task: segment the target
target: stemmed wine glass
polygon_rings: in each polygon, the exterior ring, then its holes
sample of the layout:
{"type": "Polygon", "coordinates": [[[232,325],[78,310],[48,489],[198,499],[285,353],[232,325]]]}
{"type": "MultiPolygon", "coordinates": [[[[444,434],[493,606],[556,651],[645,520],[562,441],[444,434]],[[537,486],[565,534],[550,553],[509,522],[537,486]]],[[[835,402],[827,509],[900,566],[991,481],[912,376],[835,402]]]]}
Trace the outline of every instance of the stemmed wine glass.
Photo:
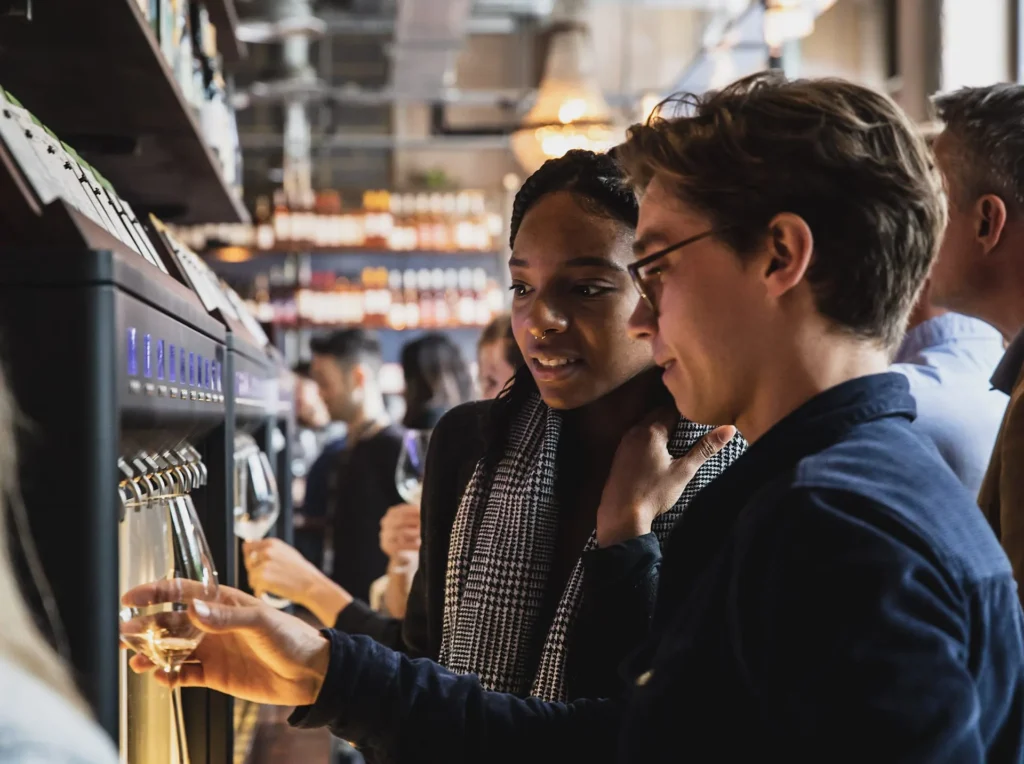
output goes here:
{"type": "Polygon", "coordinates": [[[403,438],[403,443],[396,470],[396,486],[399,494],[407,503],[419,506],[421,501],[426,458],[431,434],[431,430],[407,430],[403,438]]]}
{"type": "Polygon", "coordinates": [[[121,528],[121,543],[128,552],[120,571],[121,608],[119,612],[120,638],[125,645],[148,658],[169,676],[172,689],[180,763],[188,762],[180,691],[176,679],[181,666],[201,642],[204,633],[193,625],[187,614],[189,603],[196,599],[217,601],[218,582],[212,556],[189,491],[205,482],[205,472],[195,463],[166,454],[162,457],[141,457],[133,462],[136,471],[121,463],[127,478],[120,492],[124,513],[121,528]]]}
{"type": "MultiPolygon", "coordinates": [[[[245,541],[254,541],[264,538],[274,526],[280,514],[280,498],[274,474],[268,458],[250,435],[238,435],[235,442],[235,487],[234,532],[237,537],[245,541]]],[[[265,603],[279,610],[292,605],[290,601],[264,592],[261,597],[265,603]]]]}

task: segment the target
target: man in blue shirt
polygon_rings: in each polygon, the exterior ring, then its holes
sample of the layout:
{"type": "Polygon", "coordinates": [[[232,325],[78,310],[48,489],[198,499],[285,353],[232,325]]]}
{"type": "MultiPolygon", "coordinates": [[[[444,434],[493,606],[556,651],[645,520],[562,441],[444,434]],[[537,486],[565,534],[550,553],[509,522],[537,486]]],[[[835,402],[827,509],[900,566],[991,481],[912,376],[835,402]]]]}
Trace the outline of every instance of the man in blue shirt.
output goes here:
{"type": "MultiPolygon", "coordinates": [[[[762,73],[702,96],[689,96],[686,116],[634,126],[618,154],[643,193],[630,276],[641,296],[629,329],[649,342],[678,409],[697,422],[733,422],[751,444],[747,452],[691,502],[665,547],[649,639],[623,670],[630,683],[621,698],[554,703],[483,691],[476,677],[454,675],[428,661],[408,659],[363,637],[317,631],[226,587],[218,603],[194,602],[189,615],[206,634],[181,680],[265,702],[301,705],[292,723],[327,726],[406,762],[820,762],[1018,762],[1024,760],[1024,622],[1008,561],[971,495],[913,427],[915,408],[905,377],[886,371],[914,299],[932,264],[945,220],[941,183],[916,129],[889,99],[871,90],[836,80],[786,82],[778,73],[762,73]]],[[[610,469],[597,512],[599,523],[615,517],[622,532],[586,554],[587,597],[645,584],[630,569],[649,571],[660,552],[648,528],[692,476],[683,461],[667,459],[654,422],[626,435],[610,469]]],[[[126,604],[157,601],[180,587],[172,581],[134,592],[126,604]]],[[[625,274],[602,273],[602,288],[626,288],[625,274]]],[[[152,669],[144,657],[134,656],[133,669],[152,669]]],[[[567,296],[545,293],[531,306],[567,296]]]]}
{"type": "Polygon", "coordinates": [[[989,380],[1004,354],[1003,338],[997,330],[983,321],[932,306],[927,285],[911,315],[908,330],[894,358],[892,369],[906,376],[917,405],[917,418],[914,425],[918,432],[934,444],[942,457],[971,493],[978,496],[1008,400],[1006,393],[992,389],[989,380]]]}

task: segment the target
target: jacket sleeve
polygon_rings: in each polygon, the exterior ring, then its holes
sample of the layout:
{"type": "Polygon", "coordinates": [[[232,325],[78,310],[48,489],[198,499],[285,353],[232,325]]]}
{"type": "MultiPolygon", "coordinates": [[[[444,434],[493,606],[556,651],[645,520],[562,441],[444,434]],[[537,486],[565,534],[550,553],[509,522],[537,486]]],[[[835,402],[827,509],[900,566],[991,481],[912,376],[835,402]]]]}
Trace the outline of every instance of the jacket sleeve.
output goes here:
{"type": "Polygon", "coordinates": [[[575,697],[619,697],[627,689],[621,677],[620,668],[648,638],[657,594],[662,554],[657,535],[650,533],[606,548],[594,549],[584,554],[583,596],[574,634],[579,635],[567,655],[567,670],[573,678],[572,691],[575,697]]]}
{"type": "Polygon", "coordinates": [[[533,764],[579,761],[595,764],[613,762],[622,707],[615,701],[577,701],[570,704],[548,703],[484,690],[475,676],[452,674],[430,660],[412,660],[369,639],[326,630],[331,646],[330,664],[316,704],[296,710],[288,722],[301,728],[329,727],[334,734],[405,764],[504,762],[529,760],[533,764]]]}

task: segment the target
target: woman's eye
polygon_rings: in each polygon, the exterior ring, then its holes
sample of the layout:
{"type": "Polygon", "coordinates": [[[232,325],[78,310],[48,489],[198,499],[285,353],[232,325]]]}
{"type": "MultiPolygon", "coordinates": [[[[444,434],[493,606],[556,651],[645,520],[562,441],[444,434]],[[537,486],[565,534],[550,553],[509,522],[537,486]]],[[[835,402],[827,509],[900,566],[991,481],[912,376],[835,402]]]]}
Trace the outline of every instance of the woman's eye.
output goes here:
{"type": "Polygon", "coordinates": [[[515,298],[525,296],[529,292],[529,288],[527,285],[520,283],[514,283],[510,288],[515,298]]]}
{"type": "Polygon", "coordinates": [[[580,284],[575,287],[575,291],[585,297],[596,297],[613,290],[609,287],[590,284],[580,284]]]}

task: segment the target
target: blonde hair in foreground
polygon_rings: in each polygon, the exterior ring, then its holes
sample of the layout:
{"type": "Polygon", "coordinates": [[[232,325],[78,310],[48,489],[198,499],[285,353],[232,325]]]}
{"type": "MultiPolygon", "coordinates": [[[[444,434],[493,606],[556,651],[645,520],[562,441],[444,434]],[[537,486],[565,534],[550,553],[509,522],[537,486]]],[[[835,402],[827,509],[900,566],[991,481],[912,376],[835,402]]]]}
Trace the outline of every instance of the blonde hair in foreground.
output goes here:
{"type": "Polygon", "coordinates": [[[8,519],[13,520],[15,529],[26,552],[36,584],[42,588],[44,598],[50,596],[29,535],[27,520],[17,487],[17,464],[14,433],[15,405],[7,386],[2,368],[0,368],[0,610],[4,615],[0,620],[0,657],[12,662],[48,685],[84,712],[86,706],[78,692],[68,670],[40,631],[19,589],[10,552],[11,540],[8,536],[8,519]]]}

